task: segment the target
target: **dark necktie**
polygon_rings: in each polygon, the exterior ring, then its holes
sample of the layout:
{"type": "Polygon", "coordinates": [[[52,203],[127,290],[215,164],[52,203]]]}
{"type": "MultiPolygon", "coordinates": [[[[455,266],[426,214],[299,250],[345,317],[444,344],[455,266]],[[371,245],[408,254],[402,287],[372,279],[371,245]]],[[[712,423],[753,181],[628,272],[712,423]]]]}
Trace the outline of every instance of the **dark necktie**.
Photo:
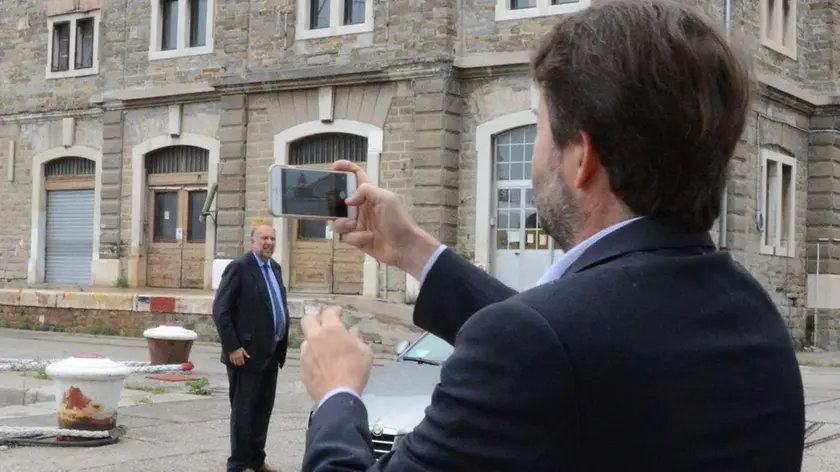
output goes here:
{"type": "Polygon", "coordinates": [[[282,310],[278,294],[277,294],[271,282],[271,278],[268,264],[263,264],[267,286],[271,299],[274,312],[275,336],[277,337],[281,336],[281,330],[280,332],[282,316],[281,317],[282,310]]]}

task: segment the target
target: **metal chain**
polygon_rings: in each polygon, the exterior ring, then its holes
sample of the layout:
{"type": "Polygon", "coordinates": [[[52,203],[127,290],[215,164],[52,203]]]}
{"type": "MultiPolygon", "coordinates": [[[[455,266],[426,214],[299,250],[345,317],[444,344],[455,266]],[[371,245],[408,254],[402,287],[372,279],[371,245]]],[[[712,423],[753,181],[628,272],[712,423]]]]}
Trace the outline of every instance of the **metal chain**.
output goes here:
{"type": "MultiPolygon", "coordinates": [[[[48,364],[64,360],[66,359],[37,359],[15,358],[0,358],[0,364],[13,364],[20,363],[43,364],[48,364]]],[[[113,361],[119,364],[129,366],[141,366],[150,365],[150,362],[146,361],[137,361],[129,360],[127,361],[113,361]]]]}
{"type": "Polygon", "coordinates": [[[0,426],[0,437],[5,436],[21,437],[42,435],[53,436],[63,436],[96,439],[97,438],[107,438],[111,436],[110,431],[91,431],[68,429],[64,429],[53,427],[29,427],[7,426],[0,426]]]}
{"type": "MultiPolygon", "coordinates": [[[[187,372],[193,369],[192,363],[156,365],[152,365],[147,361],[116,361],[116,363],[130,368],[133,373],[149,373],[172,372],[187,372]]],[[[46,360],[26,359],[0,358],[0,372],[13,371],[27,371],[40,369],[51,363],[61,360],[46,360]]]]}

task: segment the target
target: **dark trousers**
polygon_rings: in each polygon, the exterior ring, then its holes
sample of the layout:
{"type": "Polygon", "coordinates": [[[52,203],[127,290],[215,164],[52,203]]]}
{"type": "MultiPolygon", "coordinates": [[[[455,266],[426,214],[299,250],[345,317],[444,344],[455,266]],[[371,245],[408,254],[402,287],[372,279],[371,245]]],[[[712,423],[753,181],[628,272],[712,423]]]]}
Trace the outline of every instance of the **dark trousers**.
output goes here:
{"type": "Polygon", "coordinates": [[[227,366],[231,411],[230,427],[231,453],[227,463],[227,472],[239,472],[248,468],[258,468],[265,465],[267,432],[274,404],[279,366],[276,362],[269,362],[264,370],[252,370],[227,366]]]}

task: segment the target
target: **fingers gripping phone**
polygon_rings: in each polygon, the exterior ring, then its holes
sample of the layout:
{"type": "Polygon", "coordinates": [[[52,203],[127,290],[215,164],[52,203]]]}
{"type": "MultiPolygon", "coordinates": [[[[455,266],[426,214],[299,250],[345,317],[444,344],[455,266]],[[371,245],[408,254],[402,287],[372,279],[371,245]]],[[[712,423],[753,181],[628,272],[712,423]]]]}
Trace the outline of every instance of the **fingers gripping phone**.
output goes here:
{"type": "Polygon", "coordinates": [[[357,207],[347,207],[345,199],[356,192],[357,186],[356,174],[350,172],[292,166],[272,165],[269,169],[269,212],[276,217],[322,220],[332,220],[340,218],[357,218],[357,207]]]}

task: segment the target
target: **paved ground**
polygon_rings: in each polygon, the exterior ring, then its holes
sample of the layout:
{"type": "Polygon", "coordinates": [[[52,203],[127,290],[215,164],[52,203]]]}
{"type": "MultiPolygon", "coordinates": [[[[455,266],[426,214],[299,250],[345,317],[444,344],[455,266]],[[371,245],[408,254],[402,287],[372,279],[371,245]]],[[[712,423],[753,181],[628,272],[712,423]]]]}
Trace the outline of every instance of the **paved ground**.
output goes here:
{"type": "MultiPolygon", "coordinates": [[[[197,344],[191,357],[196,366],[196,375],[210,379],[211,395],[190,395],[183,384],[173,385],[150,381],[143,376],[135,375],[125,381],[131,391],[124,395],[119,422],[128,427],[127,436],[118,444],[95,449],[49,448],[11,448],[0,451],[0,472],[27,471],[63,471],[114,472],[190,470],[221,471],[229,448],[228,422],[229,408],[226,396],[226,379],[222,365],[218,361],[217,345],[197,344]]],[[[804,353],[802,371],[807,390],[809,433],[803,472],[835,472],[840,470],[840,367],[840,353],[804,353]]],[[[117,360],[147,360],[147,352],[143,340],[7,330],[0,329],[0,357],[53,358],[82,353],[99,353],[117,360]]],[[[298,362],[293,351],[291,361],[281,373],[276,405],[269,434],[269,463],[287,472],[298,471],[304,444],[304,431],[310,403],[298,378],[298,362]]],[[[55,417],[48,404],[35,399],[36,405],[0,406],[0,425],[55,426],[55,417]]],[[[14,387],[38,390],[49,383],[32,377],[13,373],[0,374],[0,388],[14,387]]]]}

